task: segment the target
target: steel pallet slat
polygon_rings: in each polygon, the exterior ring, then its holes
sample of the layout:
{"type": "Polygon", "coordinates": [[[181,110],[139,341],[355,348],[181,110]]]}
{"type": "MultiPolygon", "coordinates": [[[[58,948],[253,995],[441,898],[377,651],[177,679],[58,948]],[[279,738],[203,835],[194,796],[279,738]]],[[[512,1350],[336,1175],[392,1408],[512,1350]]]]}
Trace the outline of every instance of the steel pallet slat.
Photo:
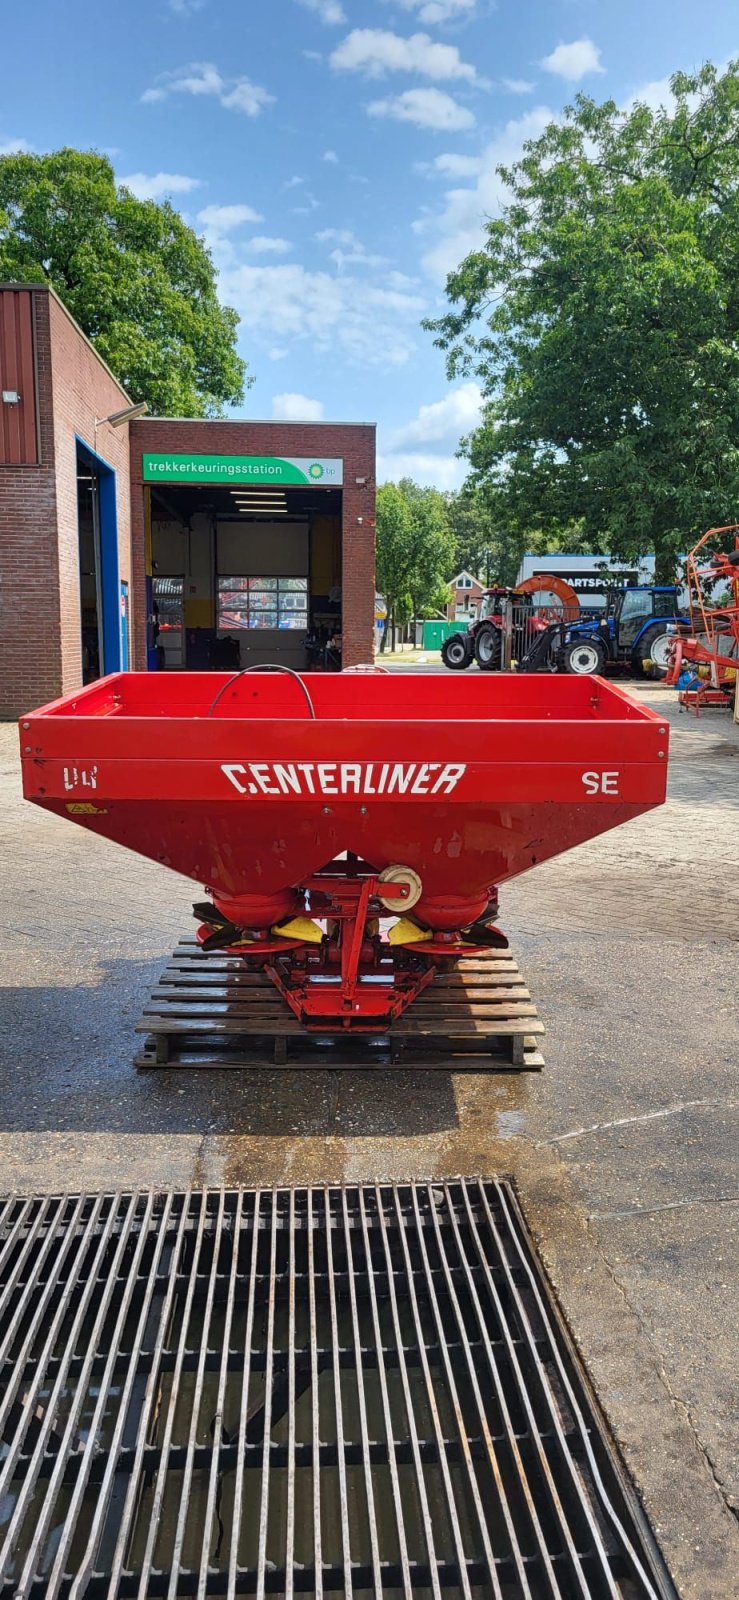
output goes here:
{"type": "Polygon", "coordinates": [[[280,1596],[460,1600],[672,1600],[675,1594],[607,1442],[527,1237],[513,1192],[502,1182],[454,1179],[436,1183],[271,1191],[229,1190],[8,1198],[0,1213],[0,1600],[165,1600],[280,1596]]]}
{"type": "Polygon", "coordinates": [[[248,1402],[251,1373],[251,1350],[253,1334],[257,1255],[259,1240],[259,1219],[261,1200],[261,1191],[255,1191],[253,1203],[254,1223],[252,1234],[247,1315],[246,1322],[243,1369],[240,1395],[237,1462],[235,1479],[227,1594],[228,1600],[235,1600],[238,1566],[238,1546],[242,1523],[244,1476],[244,1457],[248,1419],[248,1402]]]}
{"type": "MultiPolygon", "coordinates": [[[[344,1244],[350,1269],[348,1273],[352,1326],[356,1359],[354,1368],[356,1380],[360,1425],[362,1460],[364,1469],[371,1552],[373,1579],[376,1589],[381,1583],[380,1569],[381,1565],[374,1494],[371,1469],[371,1452],[367,1413],[367,1403],[364,1378],[362,1343],[359,1326],[355,1277],[352,1268],[352,1239],[350,1231],[346,1190],[342,1190],[342,1209],[345,1233],[344,1244]]],[[[391,1452],[395,1456],[395,1441],[390,1439],[386,1458],[389,1466],[391,1452]]],[[[378,1350],[378,1363],[381,1358],[378,1350]]]]}
{"type": "Polygon", "coordinates": [[[444,1362],[445,1372],[467,1474],[467,1478],[474,1505],[489,1578],[495,1600],[502,1600],[499,1579],[487,1519],[485,1515],[458,1392],[452,1367],[447,1357],[444,1342],[444,1327],[436,1291],[428,1269],[429,1263],[418,1204],[418,1198],[414,1188],[412,1199],[417,1229],[417,1238],[427,1275],[429,1294],[444,1362]]]}
{"type": "Polygon", "coordinates": [[[333,1239],[330,1215],[330,1190],[324,1191],[324,1206],[330,1309],[333,1390],[338,1456],[340,1515],[343,1560],[346,1577],[346,1600],[352,1600],[352,1565],[348,1513],[346,1467],[344,1448],[343,1412],[338,1354],[338,1332],[333,1253],[333,1239]]]}
{"type": "Polygon", "coordinates": [[[405,1597],[411,1596],[409,1564],[405,1527],[400,1492],[397,1455],[394,1444],[394,1429],[390,1406],[386,1366],[381,1353],[383,1344],[380,1330],[378,1306],[369,1235],[367,1230],[364,1193],[359,1190],[359,1202],[362,1219],[364,1246],[367,1267],[373,1330],[379,1357],[378,1366],[384,1424],[388,1449],[388,1461],[397,1534],[400,1548],[402,1580],[405,1597]]]}
{"type": "MultiPolygon", "coordinates": [[[[134,1386],[139,1370],[133,1351],[121,1395],[121,1402],[107,1454],[103,1478],[100,1485],[86,1548],[71,1593],[74,1600],[83,1592],[85,1582],[92,1572],[98,1540],[108,1511],[115,1473],[121,1459],[122,1438],[134,1386]]],[[[156,1276],[152,1273],[149,1283],[149,1291],[140,1310],[136,1332],[138,1343],[143,1338],[155,1290],[156,1276]]],[[[172,1197],[168,1196],[157,1240],[154,1264],[157,1268],[167,1240],[167,1229],[172,1206],[172,1197]]],[[[116,1354],[112,1346],[110,1359],[116,1354]]]]}
{"type": "Polygon", "coordinates": [[[313,1214],[313,1190],[308,1190],[308,1252],[309,1308],[311,1355],[311,1426],[313,1539],[316,1600],[322,1600],[323,1593],[322,1572],[322,1540],[321,1515],[320,1473],[317,1469],[320,1459],[319,1369],[318,1363],[317,1312],[315,1289],[315,1260],[313,1214]]]}

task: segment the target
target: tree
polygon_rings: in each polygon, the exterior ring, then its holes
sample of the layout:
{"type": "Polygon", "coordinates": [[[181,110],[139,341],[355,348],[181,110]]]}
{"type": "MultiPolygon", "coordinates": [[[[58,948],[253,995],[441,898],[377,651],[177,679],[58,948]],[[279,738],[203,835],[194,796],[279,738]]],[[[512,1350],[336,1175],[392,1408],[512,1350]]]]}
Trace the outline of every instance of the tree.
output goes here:
{"type": "Polygon", "coordinates": [[[443,609],[448,601],[448,583],[454,563],[454,540],[450,529],[445,499],[441,492],[431,487],[421,487],[408,477],[400,480],[398,488],[410,511],[411,527],[408,576],[407,581],[412,617],[419,618],[430,611],[443,609]]]}
{"type": "Polygon", "coordinates": [[[466,570],[487,585],[495,583],[513,584],[525,549],[536,548],[536,537],[527,530],[513,528],[509,525],[507,507],[497,508],[494,487],[489,483],[474,484],[469,481],[460,492],[447,494],[447,516],[454,543],[454,573],[466,570]]]}
{"type": "Polygon", "coordinates": [[[236,351],[237,313],[217,301],[215,268],[207,248],[169,203],[143,201],[116,184],[112,165],[103,155],[66,148],[48,155],[16,154],[0,158],[0,279],[49,282],[134,400],[146,400],[155,415],[214,416],[243,399],[246,367],[236,351]]]}
{"type": "Polygon", "coordinates": [[[671,81],[673,105],[656,111],[641,103],[623,113],[612,100],[600,105],[583,96],[525,149],[518,164],[500,171],[509,195],[500,217],[487,223],[484,247],[468,256],[446,282],[451,310],[429,326],[447,353],[450,377],[473,372],[482,386],[486,401],[482,425],[465,441],[474,487],[485,486],[498,524],[526,543],[578,523],[585,542],[628,560],[654,549],[659,577],[672,577],[676,557],[706,525],[733,520],[739,500],[739,62],[720,75],[710,64],[693,76],[678,74],[671,81]]]}
{"type": "Polygon", "coordinates": [[[410,614],[409,578],[412,531],[411,513],[406,500],[396,484],[386,483],[378,488],[376,498],[376,572],[378,589],[387,602],[388,615],[381,643],[381,652],[385,651],[389,631],[394,630],[396,621],[405,622],[410,614]]]}
{"type": "Polygon", "coordinates": [[[465,570],[486,582],[490,579],[493,536],[489,515],[481,492],[473,490],[458,492],[449,492],[446,497],[446,508],[448,524],[454,541],[454,574],[465,570]]]}
{"type": "MultiPolygon", "coordinates": [[[[454,544],[449,526],[444,495],[432,488],[422,488],[407,477],[396,484],[386,483],[377,490],[376,527],[377,553],[377,583],[388,604],[390,630],[394,631],[395,625],[444,607],[448,599],[448,584],[454,557],[454,544]]],[[[386,626],[381,647],[384,652],[389,630],[386,626]]]]}

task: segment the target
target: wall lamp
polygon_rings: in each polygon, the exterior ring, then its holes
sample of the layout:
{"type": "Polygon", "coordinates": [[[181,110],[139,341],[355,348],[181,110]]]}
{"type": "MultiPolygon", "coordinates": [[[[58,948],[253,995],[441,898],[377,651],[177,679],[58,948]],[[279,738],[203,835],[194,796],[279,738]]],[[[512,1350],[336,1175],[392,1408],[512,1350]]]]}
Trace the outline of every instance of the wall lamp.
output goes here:
{"type": "Polygon", "coordinates": [[[148,410],[148,402],[141,402],[127,407],[111,414],[101,419],[95,418],[95,429],[104,424],[108,424],[115,428],[146,414],[148,410]]]}

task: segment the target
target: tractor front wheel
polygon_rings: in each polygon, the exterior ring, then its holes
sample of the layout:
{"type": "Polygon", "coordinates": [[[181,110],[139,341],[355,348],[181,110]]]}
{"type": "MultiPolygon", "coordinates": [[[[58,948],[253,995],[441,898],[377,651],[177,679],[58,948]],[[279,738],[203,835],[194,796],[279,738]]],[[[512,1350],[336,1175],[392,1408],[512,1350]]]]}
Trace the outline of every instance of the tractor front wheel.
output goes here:
{"type": "Polygon", "coordinates": [[[468,667],[472,659],[473,653],[467,634],[462,633],[454,633],[444,643],[441,650],[441,656],[444,665],[451,670],[463,670],[468,667]]]}
{"type": "Polygon", "coordinates": [[[673,638],[663,623],[658,623],[644,632],[632,655],[632,669],[636,676],[644,676],[646,671],[652,677],[662,678],[666,675],[670,662],[670,648],[673,638]]]}
{"type": "Polygon", "coordinates": [[[501,634],[499,629],[491,626],[485,626],[478,629],[474,643],[474,654],[480,669],[493,671],[500,669],[502,652],[501,647],[501,634]]]}
{"type": "Polygon", "coordinates": [[[605,665],[606,657],[604,648],[599,639],[582,639],[569,642],[559,653],[557,660],[559,670],[569,674],[584,675],[602,674],[605,665]]]}

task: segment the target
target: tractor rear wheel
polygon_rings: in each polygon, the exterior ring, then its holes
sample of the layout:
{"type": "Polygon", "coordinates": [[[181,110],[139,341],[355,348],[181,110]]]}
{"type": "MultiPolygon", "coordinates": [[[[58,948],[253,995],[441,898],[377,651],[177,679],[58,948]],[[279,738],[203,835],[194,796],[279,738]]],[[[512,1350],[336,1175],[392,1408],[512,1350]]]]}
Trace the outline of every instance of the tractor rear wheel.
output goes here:
{"type": "Polygon", "coordinates": [[[660,622],[645,630],[632,655],[632,669],[636,676],[644,676],[646,671],[653,677],[663,678],[667,672],[670,658],[669,651],[673,636],[667,630],[666,623],[660,622]],[[648,663],[646,670],[644,663],[648,663]]]}
{"type": "Polygon", "coordinates": [[[452,635],[444,642],[441,651],[442,663],[451,670],[463,670],[468,667],[474,655],[467,634],[459,632],[452,635]]]}
{"type": "Polygon", "coordinates": [[[558,669],[566,673],[580,675],[593,675],[602,673],[605,665],[606,657],[604,648],[600,640],[594,638],[570,641],[558,654],[558,669]]]}
{"type": "Polygon", "coordinates": [[[499,629],[493,626],[483,626],[478,629],[474,642],[474,655],[481,670],[500,670],[502,651],[501,644],[501,633],[499,629]]]}

